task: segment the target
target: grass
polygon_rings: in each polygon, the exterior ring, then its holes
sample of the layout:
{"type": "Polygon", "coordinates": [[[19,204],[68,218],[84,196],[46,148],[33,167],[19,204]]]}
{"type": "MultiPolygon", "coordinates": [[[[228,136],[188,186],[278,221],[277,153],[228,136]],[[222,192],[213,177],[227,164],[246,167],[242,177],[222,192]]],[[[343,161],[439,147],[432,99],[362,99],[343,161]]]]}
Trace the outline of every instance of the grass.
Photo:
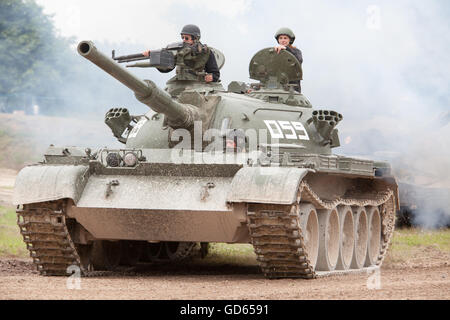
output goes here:
{"type": "Polygon", "coordinates": [[[450,259],[450,229],[428,230],[414,228],[412,229],[402,229],[396,230],[389,249],[385,264],[393,265],[398,264],[405,264],[414,265],[425,264],[440,260],[443,262],[450,259]]]}
{"type": "Polygon", "coordinates": [[[16,214],[14,208],[0,206],[0,257],[28,257],[28,252],[26,246],[20,233],[17,225],[17,221],[16,214]]]}
{"type": "Polygon", "coordinates": [[[257,265],[256,257],[252,244],[236,244],[214,243],[210,244],[208,256],[206,257],[205,262],[212,264],[226,264],[249,265],[257,265]]]}
{"type": "Polygon", "coordinates": [[[450,229],[431,230],[411,229],[402,229],[395,231],[395,236],[394,236],[392,244],[397,250],[402,249],[406,249],[414,247],[429,246],[433,246],[442,251],[450,252],[450,229]]]}

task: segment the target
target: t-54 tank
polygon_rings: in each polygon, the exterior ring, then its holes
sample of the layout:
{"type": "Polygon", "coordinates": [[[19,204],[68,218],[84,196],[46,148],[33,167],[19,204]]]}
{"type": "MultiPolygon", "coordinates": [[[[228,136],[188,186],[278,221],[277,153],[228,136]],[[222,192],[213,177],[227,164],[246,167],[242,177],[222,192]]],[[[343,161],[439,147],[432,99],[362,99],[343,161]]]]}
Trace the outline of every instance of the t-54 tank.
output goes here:
{"type": "MultiPolygon", "coordinates": [[[[327,109],[314,109],[307,98],[294,90],[289,83],[300,79],[301,66],[293,55],[283,50],[278,54],[270,47],[255,54],[250,63],[250,77],[258,82],[250,85],[233,81],[225,91],[220,82],[205,83],[201,71],[192,70],[186,62],[194,56],[180,46],[169,46],[138,66],[153,66],[165,71],[173,64],[177,67],[176,76],[168,81],[166,90],[159,89],[152,81],[139,79],[112,59],[98,51],[92,42],[84,41],[77,46],[79,54],[92,62],[132,90],[138,100],[151,108],[146,114],[133,117],[126,108],[113,108],[106,113],[105,122],[124,145],[122,149],[102,148],[98,150],[73,147],[51,147],[46,151],[43,162],[23,168],[17,177],[14,200],[17,205],[18,223],[24,239],[38,269],[43,275],[65,275],[76,267],[81,271],[113,269],[120,264],[133,265],[140,261],[178,260],[189,256],[196,246],[206,255],[207,243],[252,243],[263,274],[268,278],[313,278],[322,274],[351,272],[381,265],[393,233],[398,202],[397,184],[388,163],[348,157],[333,154],[331,149],[340,146],[337,125],[343,118],[340,113],[327,109]]],[[[220,66],[224,61],[223,54],[213,49],[220,66]]]]}

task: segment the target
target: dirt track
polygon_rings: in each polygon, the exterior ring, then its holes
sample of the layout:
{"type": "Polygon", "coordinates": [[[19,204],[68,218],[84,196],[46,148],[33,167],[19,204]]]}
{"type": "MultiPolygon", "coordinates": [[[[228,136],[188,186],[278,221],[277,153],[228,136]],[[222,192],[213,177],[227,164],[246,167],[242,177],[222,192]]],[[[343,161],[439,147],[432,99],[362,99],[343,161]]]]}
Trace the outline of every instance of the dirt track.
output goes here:
{"type": "MultiPolygon", "coordinates": [[[[368,274],[337,276],[308,280],[267,280],[260,274],[257,266],[240,266],[236,265],[214,266],[204,264],[200,261],[194,265],[161,267],[140,265],[137,269],[124,270],[120,272],[94,273],[91,277],[81,278],[80,289],[67,290],[67,282],[69,278],[40,276],[35,270],[30,260],[2,259],[0,263],[0,299],[169,299],[236,299],[240,300],[253,299],[396,299],[450,299],[450,265],[443,262],[431,267],[406,267],[382,268],[380,274],[380,289],[368,289],[368,274]]],[[[376,287],[377,283],[372,274],[369,286],[376,287]]]]}

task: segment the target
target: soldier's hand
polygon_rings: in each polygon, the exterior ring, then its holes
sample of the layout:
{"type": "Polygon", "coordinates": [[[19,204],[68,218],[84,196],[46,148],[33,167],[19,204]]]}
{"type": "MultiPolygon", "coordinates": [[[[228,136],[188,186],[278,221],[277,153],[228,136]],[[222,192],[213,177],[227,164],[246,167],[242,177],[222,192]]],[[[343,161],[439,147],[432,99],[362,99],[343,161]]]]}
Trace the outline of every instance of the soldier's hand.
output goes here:
{"type": "Polygon", "coordinates": [[[150,50],[146,51],[142,53],[145,57],[148,57],[150,54],[150,50]]]}
{"type": "Polygon", "coordinates": [[[280,45],[279,46],[275,46],[274,49],[278,52],[276,53],[280,53],[281,50],[286,50],[286,46],[280,45]]]}
{"type": "Polygon", "coordinates": [[[209,74],[205,75],[205,81],[208,82],[212,82],[213,81],[213,77],[212,74],[209,74]]]}

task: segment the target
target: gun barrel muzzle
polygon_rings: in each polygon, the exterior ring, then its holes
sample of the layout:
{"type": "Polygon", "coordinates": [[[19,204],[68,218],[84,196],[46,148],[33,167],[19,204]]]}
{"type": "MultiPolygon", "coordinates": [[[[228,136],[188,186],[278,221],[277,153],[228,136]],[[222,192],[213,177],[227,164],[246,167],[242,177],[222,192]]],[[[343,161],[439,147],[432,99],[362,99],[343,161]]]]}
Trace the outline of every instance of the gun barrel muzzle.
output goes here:
{"type": "Polygon", "coordinates": [[[83,41],[79,43],[77,50],[79,54],[85,58],[89,60],[95,64],[103,70],[108,73],[133,91],[138,95],[143,96],[148,95],[148,85],[143,81],[127,71],[124,67],[119,66],[116,62],[99,51],[97,49],[92,42],[88,41],[83,41]]]}

